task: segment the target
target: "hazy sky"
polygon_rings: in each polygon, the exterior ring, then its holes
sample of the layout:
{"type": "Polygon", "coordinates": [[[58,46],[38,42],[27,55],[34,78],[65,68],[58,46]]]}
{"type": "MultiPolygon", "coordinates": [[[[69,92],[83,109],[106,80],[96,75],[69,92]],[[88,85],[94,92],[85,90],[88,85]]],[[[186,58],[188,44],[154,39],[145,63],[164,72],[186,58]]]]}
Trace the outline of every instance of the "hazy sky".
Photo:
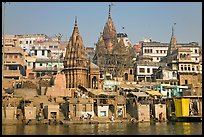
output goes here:
{"type": "MultiPolygon", "coordinates": [[[[6,34],[45,34],[49,36],[53,36],[58,33],[63,34],[63,41],[70,37],[72,33],[74,25],[75,16],[77,16],[79,30],[86,47],[94,47],[94,43],[96,43],[100,34],[103,30],[105,24],[108,18],[108,6],[111,2],[12,2],[6,6],[6,34]]],[[[175,29],[175,33],[178,43],[182,42],[186,43],[194,41],[202,45],[202,2],[113,2],[114,5],[111,9],[111,15],[117,32],[126,32],[132,44],[135,44],[147,37],[151,37],[153,40],[163,42],[169,42],[170,40],[173,23],[176,23],[175,29]],[[121,30],[124,25],[125,29],[121,30]]],[[[2,14],[2,28],[3,26],[3,12],[2,14]]],[[[3,3],[2,5],[2,13],[3,11],[3,3]]]]}

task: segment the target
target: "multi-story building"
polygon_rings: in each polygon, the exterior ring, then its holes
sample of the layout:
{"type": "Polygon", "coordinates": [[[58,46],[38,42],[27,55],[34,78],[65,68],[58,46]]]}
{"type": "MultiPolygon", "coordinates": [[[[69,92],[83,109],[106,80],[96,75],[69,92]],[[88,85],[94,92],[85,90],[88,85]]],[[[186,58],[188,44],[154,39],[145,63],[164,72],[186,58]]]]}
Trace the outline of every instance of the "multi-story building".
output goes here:
{"type": "Polygon", "coordinates": [[[153,75],[151,74],[155,73],[160,66],[165,66],[165,63],[161,62],[153,62],[151,57],[150,56],[146,56],[142,55],[144,56],[139,56],[137,59],[137,61],[135,61],[134,68],[135,72],[134,70],[134,81],[143,82],[151,82],[153,78],[153,75]]]}
{"type": "MultiPolygon", "coordinates": [[[[50,57],[57,58],[58,58],[58,59],[63,57],[64,55],[65,48],[67,44],[67,42],[64,42],[49,40],[42,42],[34,42],[34,43],[31,50],[33,51],[34,50],[49,50],[51,52],[50,57]]],[[[33,55],[32,52],[31,55],[33,55]]]]}
{"type": "Polygon", "coordinates": [[[146,56],[147,55],[151,57],[153,62],[160,62],[161,58],[166,56],[167,54],[169,43],[162,43],[154,41],[149,41],[151,42],[142,42],[142,55],[146,56]]]}
{"type": "Polygon", "coordinates": [[[36,42],[41,42],[45,41],[49,39],[47,35],[43,34],[26,34],[24,35],[15,35],[15,37],[16,37],[18,41],[17,40],[17,45],[21,47],[25,52],[29,53],[29,52],[32,47],[35,41],[36,42]]]}
{"type": "MultiPolygon", "coordinates": [[[[16,36],[14,35],[5,35],[5,46],[14,46],[15,45],[16,46],[18,42],[18,40],[16,36]]],[[[3,42],[4,37],[2,35],[2,46],[3,44],[4,40],[3,42]]]]}
{"type": "Polygon", "coordinates": [[[152,74],[152,78],[153,76],[152,80],[153,82],[157,82],[157,84],[165,84],[178,85],[177,72],[175,69],[174,71],[169,68],[170,67],[164,66],[165,67],[160,66],[155,73],[152,74]]]}
{"type": "Polygon", "coordinates": [[[3,77],[8,78],[20,79],[21,77],[26,75],[25,71],[26,69],[26,63],[24,59],[24,53],[21,47],[16,46],[12,45],[13,46],[5,46],[4,49],[4,64],[3,73],[3,77]]]}

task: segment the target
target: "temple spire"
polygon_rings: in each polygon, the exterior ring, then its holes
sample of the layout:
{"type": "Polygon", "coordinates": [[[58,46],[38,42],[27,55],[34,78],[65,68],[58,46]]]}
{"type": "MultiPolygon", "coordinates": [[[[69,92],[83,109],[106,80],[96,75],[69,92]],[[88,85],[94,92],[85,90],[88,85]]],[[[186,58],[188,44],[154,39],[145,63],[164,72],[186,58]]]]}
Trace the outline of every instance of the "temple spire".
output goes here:
{"type": "Polygon", "coordinates": [[[77,26],[77,16],[75,16],[75,26],[77,26]]]}
{"type": "Polygon", "coordinates": [[[108,16],[110,19],[111,15],[111,6],[115,6],[114,5],[112,2],[110,5],[109,3],[109,16],[108,16]]]}
{"type": "Polygon", "coordinates": [[[174,36],[174,27],[176,24],[175,22],[174,25],[172,27],[172,36],[174,36]]]}
{"type": "Polygon", "coordinates": [[[174,27],[176,24],[175,22],[172,27],[172,34],[169,47],[167,54],[167,56],[171,54],[173,50],[174,51],[177,47],[176,46],[176,38],[174,34],[174,27]]]}
{"type": "Polygon", "coordinates": [[[111,16],[111,5],[109,3],[109,19],[111,16]]]}

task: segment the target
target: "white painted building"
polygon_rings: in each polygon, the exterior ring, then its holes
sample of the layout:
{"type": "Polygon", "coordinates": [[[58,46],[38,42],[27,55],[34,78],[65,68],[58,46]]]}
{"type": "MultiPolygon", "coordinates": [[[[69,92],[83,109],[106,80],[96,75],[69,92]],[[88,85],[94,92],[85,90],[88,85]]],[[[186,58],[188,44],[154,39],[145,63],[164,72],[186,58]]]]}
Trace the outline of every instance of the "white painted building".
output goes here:
{"type": "Polygon", "coordinates": [[[41,42],[48,40],[48,37],[44,34],[30,34],[26,35],[27,34],[23,35],[14,35],[17,37],[18,41],[18,46],[19,46],[23,49],[24,49],[25,52],[29,53],[31,48],[32,48],[33,44],[38,41],[41,42]]]}
{"type": "Polygon", "coordinates": [[[149,41],[151,42],[143,42],[142,45],[142,55],[146,56],[150,56],[151,57],[153,62],[160,62],[161,58],[166,56],[167,54],[169,43],[163,43],[152,41],[154,42],[149,41]]]}

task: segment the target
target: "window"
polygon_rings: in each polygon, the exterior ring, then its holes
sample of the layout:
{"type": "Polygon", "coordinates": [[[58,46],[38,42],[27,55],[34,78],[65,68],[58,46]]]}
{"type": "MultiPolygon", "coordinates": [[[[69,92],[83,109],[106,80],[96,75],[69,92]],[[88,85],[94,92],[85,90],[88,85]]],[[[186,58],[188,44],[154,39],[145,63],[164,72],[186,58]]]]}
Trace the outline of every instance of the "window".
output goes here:
{"type": "Polygon", "coordinates": [[[42,66],[42,63],[40,63],[40,66],[42,66]]]}
{"type": "Polygon", "coordinates": [[[183,72],[183,65],[181,65],[181,69],[183,72]]]}
{"type": "Polygon", "coordinates": [[[15,55],[14,58],[17,58],[19,56],[15,55]]]}
{"type": "Polygon", "coordinates": [[[183,56],[185,60],[187,56],[187,55],[185,53],[183,56]]]}
{"type": "Polygon", "coordinates": [[[195,49],[195,53],[198,53],[197,49],[195,49]]]}
{"type": "Polygon", "coordinates": [[[35,55],[37,55],[37,50],[35,50],[35,55]]]}
{"type": "Polygon", "coordinates": [[[194,67],[192,67],[192,71],[195,71],[194,67]]]}
{"type": "Polygon", "coordinates": [[[150,68],[147,68],[147,73],[150,73],[150,68]]]}
{"type": "Polygon", "coordinates": [[[166,50],[164,50],[164,53],[166,53],[166,50]]]}
{"type": "Polygon", "coordinates": [[[157,60],[159,60],[159,57],[157,57],[157,60]]]}
{"type": "Polygon", "coordinates": [[[190,71],[190,65],[188,65],[188,71],[190,71]]]}
{"type": "Polygon", "coordinates": [[[185,85],[189,84],[188,83],[188,80],[185,80],[185,85]]]}
{"type": "Polygon", "coordinates": [[[132,75],[132,68],[130,71],[130,75],[132,75]]]}
{"type": "Polygon", "coordinates": [[[106,116],[106,111],[101,111],[100,114],[102,116],[106,116]]]}
{"type": "Polygon", "coordinates": [[[58,46],[54,46],[54,48],[58,48],[58,46]]]}
{"type": "Polygon", "coordinates": [[[103,78],[103,74],[101,72],[100,74],[100,78],[103,78]]]}
{"type": "Polygon", "coordinates": [[[194,59],[197,61],[197,58],[194,59]]]}
{"type": "Polygon", "coordinates": [[[185,64],[184,69],[185,70],[187,70],[187,66],[185,64]]]}
{"type": "Polygon", "coordinates": [[[152,53],[152,49],[150,49],[150,53],[152,53]]]}
{"type": "Polygon", "coordinates": [[[26,62],[29,64],[26,65],[30,66],[30,62],[26,62]]]}
{"type": "Polygon", "coordinates": [[[159,50],[156,50],[157,53],[159,53],[159,50]]]}
{"type": "Polygon", "coordinates": [[[26,41],[26,44],[28,44],[28,41],[26,41]]]}
{"type": "Polygon", "coordinates": [[[20,41],[20,44],[22,44],[22,41],[20,41]]]}
{"type": "Polygon", "coordinates": [[[49,46],[49,48],[53,48],[53,46],[49,46]]]}
{"type": "Polygon", "coordinates": [[[32,44],[32,41],[30,41],[30,44],[32,44]]]}
{"type": "Polygon", "coordinates": [[[141,68],[139,69],[141,73],[144,73],[145,71],[145,69],[143,68],[141,68]]]}
{"type": "Polygon", "coordinates": [[[42,51],[42,55],[45,55],[45,51],[43,49],[42,51]]]}
{"type": "Polygon", "coordinates": [[[180,60],[183,56],[182,53],[181,55],[180,53],[180,60]]]}

